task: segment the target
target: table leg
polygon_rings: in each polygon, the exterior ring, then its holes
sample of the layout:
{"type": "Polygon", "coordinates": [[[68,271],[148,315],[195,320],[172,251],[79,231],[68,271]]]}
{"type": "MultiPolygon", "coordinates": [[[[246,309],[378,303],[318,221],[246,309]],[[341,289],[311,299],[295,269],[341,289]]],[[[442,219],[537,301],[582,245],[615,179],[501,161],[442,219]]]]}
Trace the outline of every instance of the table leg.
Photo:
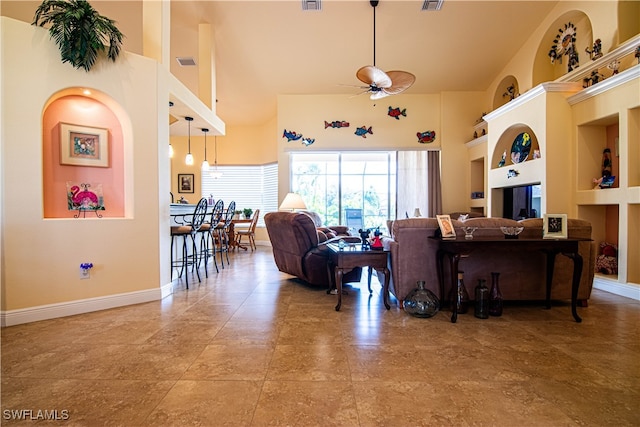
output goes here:
{"type": "Polygon", "coordinates": [[[369,266],[368,269],[368,289],[370,294],[372,294],[371,284],[372,274],[373,268],[369,266]]]}
{"type": "Polygon", "coordinates": [[[454,297],[451,302],[452,306],[452,310],[451,323],[456,323],[457,319],[458,294],[456,290],[457,286],[457,276],[460,254],[450,254],[451,278],[452,289],[452,293],[454,297]]]}
{"type": "Polygon", "coordinates": [[[440,300],[442,305],[446,304],[445,303],[444,288],[444,279],[443,264],[444,252],[441,250],[437,250],[437,261],[436,265],[437,267],[437,275],[439,284],[440,292],[440,300]]]}
{"type": "Polygon", "coordinates": [[[384,272],[384,276],[383,295],[383,301],[385,306],[387,310],[390,310],[389,297],[389,288],[390,276],[390,272],[386,266],[383,271],[384,272]]]}
{"type": "Polygon", "coordinates": [[[556,252],[552,251],[545,251],[547,256],[546,269],[546,309],[551,309],[551,290],[554,271],[556,252]]]}
{"type": "Polygon", "coordinates": [[[565,253],[564,255],[572,259],[574,263],[573,275],[572,280],[572,291],[571,306],[572,314],[576,322],[581,323],[582,320],[577,313],[577,298],[580,281],[583,265],[583,259],[581,255],[577,253],[565,253]]]}
{"type": "Polygon", "coordinates": [[[337,290],[338,300],[338,302],[334,309],[337,311],[339,311],[341,307],[342,291],[342,285],[343,273],[342,268],[340,268],[336,267],[335,272],[335,278],[337,290]]]}

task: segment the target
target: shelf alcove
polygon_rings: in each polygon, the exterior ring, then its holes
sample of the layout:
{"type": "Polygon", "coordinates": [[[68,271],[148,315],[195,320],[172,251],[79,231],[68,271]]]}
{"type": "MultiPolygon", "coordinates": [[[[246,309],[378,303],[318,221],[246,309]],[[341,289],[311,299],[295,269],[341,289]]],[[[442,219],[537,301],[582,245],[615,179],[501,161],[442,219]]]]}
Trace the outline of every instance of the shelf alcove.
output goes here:
{"type": "MultiPolygon", "coordinates": [[[[42,120],[43,135],[42,142],[43,174],[43,218],[72,218],[78,214],[78,210],[69,210],[67,202],[67,182],[91,185],[90,191],[102,191],[105,210],[99,212],[102,217],[125,217],[125,187],[123,129],[117,114],[107,105],[94,97],[82,95],[85,88],[73,88],[54,95],[45,107],[42,120]],[[62,135],[63,126],[75,129],[85,129],[104,132],[106,153],[99,153],[108,159],[106,166],[98,167],[64,164],[61,160],[61,149],[71,150],[71,134],[62,135]]],[[[86,218],[97,218],[92,210],[84,213],[86,218]]]]}

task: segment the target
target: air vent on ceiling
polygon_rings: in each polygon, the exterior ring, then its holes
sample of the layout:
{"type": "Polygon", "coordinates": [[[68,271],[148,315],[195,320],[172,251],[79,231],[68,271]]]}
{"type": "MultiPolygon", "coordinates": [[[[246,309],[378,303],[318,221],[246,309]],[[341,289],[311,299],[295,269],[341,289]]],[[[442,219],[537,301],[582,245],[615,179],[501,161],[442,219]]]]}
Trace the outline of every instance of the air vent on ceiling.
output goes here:
{"type": "Polygon", "coordinates": [[[322,7],[321,2],[321,0],[302,0],[302,9],[305,10],[316,11],[320,11],[322,7]]]}
{"type": "Polygon", "coordinates": [[[194,58],[190,57],[177,57],[176,59],[181,66],[195,66],[196,64],[194,58]]]}
{"type": "Polygon", "coordinates": [[[423,3],[422,7],[422,11],[429,11],[440,10],[442,6],[444,0],[424,0],[423,3]]]}

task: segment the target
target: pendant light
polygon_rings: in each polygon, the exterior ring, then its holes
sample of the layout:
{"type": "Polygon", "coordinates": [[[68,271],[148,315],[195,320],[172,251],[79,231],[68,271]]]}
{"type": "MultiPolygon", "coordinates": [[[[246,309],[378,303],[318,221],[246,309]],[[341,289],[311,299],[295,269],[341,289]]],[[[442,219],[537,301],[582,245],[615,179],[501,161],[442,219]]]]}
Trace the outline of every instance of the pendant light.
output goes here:
{"type": "Polygon", "coordinates": [[[214,136],[214,167],[210,172],[210,176],[215,179],[221,178],[220,177],[224,174],[218,170],[217,163],[217,136],[214,136]]]}
{"type": "Polygon", "coordinates": [[[190,131],[191,121],[193,121],[192,117],[187,116],[185,119],[188,123],[189,127],[188,128],[188,152],[185,158],[185,163],[190,166],[194,164],[194,159],[192,153],[191,155],[190,146],[190,131]]]}
{"type": "Polygon", "coordinates": [[[202,128],[202,132],[204,133],[204,160],[201,167],[202,172],[207,172],[210,170],[210,166],[208,161],[207,160],[207,143],[206,139],[209,129],[205,128],[202,128]]]}

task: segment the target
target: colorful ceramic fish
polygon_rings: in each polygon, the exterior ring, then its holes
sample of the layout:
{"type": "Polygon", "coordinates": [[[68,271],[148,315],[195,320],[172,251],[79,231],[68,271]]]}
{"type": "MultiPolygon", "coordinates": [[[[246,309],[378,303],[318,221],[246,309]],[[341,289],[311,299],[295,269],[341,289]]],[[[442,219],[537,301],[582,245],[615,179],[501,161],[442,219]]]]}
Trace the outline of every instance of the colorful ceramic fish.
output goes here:
{"type": "Polygon", "coordinates": [[[398,120],[400,119],[400,115],[406,117],[406,109],[399,110],[401,109],[399,107],[393,108],[389,105],[388,115],[398,120]]]}
{"type": "Polygon", "coordinates": [[[364,138],[366,138],[366,134],[369,133],[369,134],[373,134],[371,125],[368,129],[366,126],[362,126],[362,127],[357,128],[355,132],[354,132],[356,136],[361,136],[364,138]]]}
{"type": "Polygon", "coordinates": [[[345,121],[334,121],[330,122],[324,121],[324,125],[326,130],[328,127],[335,128],[349,127],[350,125],[350,123],[345,121]]]}
{"type": "Polygon", "coordinates": [[[417,134],[418,142],[423,144],[428,143],[430,143],[434,141],[436,137],[436,135],[435,131],[426,131],[424,132],[418,132],[417,134]]]}
{"type": "Polygon", "coordinates": [[[294,131],[288,131],[285,129],[283,133],[283,137],[286,137],[288,141],[289,142],[299,140],[303,136],[302,134],[298,134],[294,131]]]}
{"type": "Polygon", "coordinates": [[[509,169],[507,174],[507,178],[514,178],[518,176],[520,172],[514,169],[509,169]]]}
{"type": "Polygon", "coordinates": [[[314,143],[315,142],[315,138],[302,138],[302,141],[301,141],[304,146],[308,146],[314,143]]]}

